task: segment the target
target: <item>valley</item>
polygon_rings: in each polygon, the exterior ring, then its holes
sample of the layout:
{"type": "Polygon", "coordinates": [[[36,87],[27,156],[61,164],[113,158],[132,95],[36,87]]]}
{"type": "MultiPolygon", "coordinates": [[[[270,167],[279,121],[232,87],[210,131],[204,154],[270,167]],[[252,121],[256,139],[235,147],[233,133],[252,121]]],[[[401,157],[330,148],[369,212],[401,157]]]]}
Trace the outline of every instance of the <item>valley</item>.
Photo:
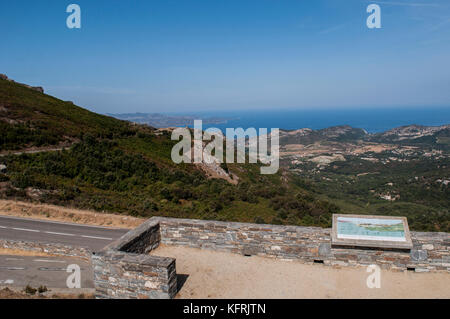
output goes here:
{"type": "Polygon", "coordinates": [[[282,171],[272,175],[260,175],[260,164],[222,164],[219,170],[233,180],[218,178],[217,170],[193,164],[175,164],[171,158],[171,151],[176,142],[171,140],[170,130],[159,130],[149,126],[128,122],[97,114],[14,82],[0,79],[0,150],[4,156],[0,157],[0,198],[4,199],[64,206],[75,209],[86,209],[98,212],[145,218],[160,216],[265,223],[330,226],[332,213],[340,210],[336,205],[316,197],[307,189],[301,186],[298,178],[282,171]],[[29,152],[34,149],[51,151],[29,152]]]}
{"type": "Polygon", "coordinates": [[[332,213],[348,213],[407,216],[413,231],[449,231],[450,192],[448,186],[450,178],[449,158],[450,142],[450,126],[430,127],[414,125],[397,128],[383,133],[371,134],[362,129],[345,125],[318,130],[306,128],[295,130],[280,130],[280,170],[274,175],[260,175],[260,164],[175,164],[171,159],[171,150],[177,142],[171,140],[171,129],[157,129],[147,125],[128,122],[97,114],[16,82],[0,79],[0,198],[4,199],[48,204],[142,218],[160,216],[275,224],[330,227],[332,213]]]}
{"type": "Polygon", "coordinates": [[[450,181],[450,154],[447,139],[450,134],[450,126],[430,127],[411,125],[376,134],[369,134],[362,130],[345,126],[325,129],[326,131],[299,130],[294,132],[284,131],[280,137],[281,164],[310,185],[309,189],[338,205],[347,213],[384,215],[407,215],[410,225],[417,229],[439,231],[449,231],[449,223],[450,191],[448,185],[450,181]]]}

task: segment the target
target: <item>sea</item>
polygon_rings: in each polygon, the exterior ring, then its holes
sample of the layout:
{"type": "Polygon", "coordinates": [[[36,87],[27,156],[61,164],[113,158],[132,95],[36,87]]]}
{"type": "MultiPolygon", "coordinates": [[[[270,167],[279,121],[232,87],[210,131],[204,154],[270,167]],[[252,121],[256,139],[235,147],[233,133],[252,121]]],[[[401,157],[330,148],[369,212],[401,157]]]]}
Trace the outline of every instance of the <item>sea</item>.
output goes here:
{"type": "Polygon", "coordinates": [[[170,113],[170,115],[184,115],[191,116],[201,119],[213,117],[227,119],[220,123],[208,124],[203,124],[203,129],[214,127],[220,129],[224,132],[226,128],[266,128],[270,131],[273,128],[277,128],[291,130],[302,128],[319,129],[341,125],[349,125],[356,128],[361,128],[370,133],[376,133],[386,131],[396,127],[414,124],[428,126],[438,126],[446,124],[450,124],[450,106],[448,107],[381,108],[341,109],[281,109],[259,110],[208,111],[181,113],[170,113]]]}

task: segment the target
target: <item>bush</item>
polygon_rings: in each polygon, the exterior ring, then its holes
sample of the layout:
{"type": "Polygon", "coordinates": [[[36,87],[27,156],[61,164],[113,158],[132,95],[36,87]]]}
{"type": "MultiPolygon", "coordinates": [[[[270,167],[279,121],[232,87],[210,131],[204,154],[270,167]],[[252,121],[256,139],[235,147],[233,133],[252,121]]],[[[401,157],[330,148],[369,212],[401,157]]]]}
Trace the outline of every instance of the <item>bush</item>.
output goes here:
{"type": "Polygon", "coordinates": [[[257,216],[256,218],[255,216],[254,222],[257,224],[266,224],[266,221],[264,220],[265,219],[259,216],[257,216]]]}
{"type": "Polygon", "coordinates": [[[46,286],[41,286],[43,285],[39,286],[37,290],[39,294],[40,293],[43,293],[48,291],[48,290],[46,286]]]}
{"type": "Polygon", "coordinates": [[[17,173],[12,176],[12,185],[15,187],[22,189],[24,189],[28,187],[33,185],[33,182],[29,172],[23,172],[21,173],[17,173]]]}
{"type": "Polygon", "coordinates": [[[29,285],[27,285],[24,290],[25,292],[26,293],[32,295],[33,295],[36,293],[37,289],[34,288],[29,285]]]}

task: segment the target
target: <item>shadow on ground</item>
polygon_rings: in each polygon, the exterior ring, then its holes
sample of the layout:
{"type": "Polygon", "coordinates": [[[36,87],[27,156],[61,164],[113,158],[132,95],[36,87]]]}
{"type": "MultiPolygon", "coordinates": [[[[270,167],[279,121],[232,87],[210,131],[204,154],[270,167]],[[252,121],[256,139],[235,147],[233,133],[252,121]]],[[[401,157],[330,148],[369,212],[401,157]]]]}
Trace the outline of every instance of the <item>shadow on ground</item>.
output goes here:
{"type": "Polygon", "coordinates": [[[177,274],[177,292],[179,292],[181,290],[189,276],[190,275],[182,274],[177,274]]]}

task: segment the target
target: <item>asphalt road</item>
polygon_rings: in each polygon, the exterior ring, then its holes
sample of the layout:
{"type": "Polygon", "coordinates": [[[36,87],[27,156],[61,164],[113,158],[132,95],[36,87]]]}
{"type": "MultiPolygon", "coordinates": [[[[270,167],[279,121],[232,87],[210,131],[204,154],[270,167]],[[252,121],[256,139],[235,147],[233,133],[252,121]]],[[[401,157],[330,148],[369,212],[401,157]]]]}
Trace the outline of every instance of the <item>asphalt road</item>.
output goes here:
{"type": "Polygon", "coordinates": [[[42,285],[51,288],[68,288],[67,283],[67,279],[73,273],[67,271],[69,265],[77,264],[80,268],[80,288],[94,288],[93,279],[93,272],[92,267],[88,262],[78,258],[62,257],[55,258],[49,257],[11,256],[5,255],[0,255],[0,286],[8,286],[25,287],[29,285],[35,289],[42,285]]]}
{"type": "Polygon", "coordinates": [[[94,226],[57,222],[4,216],[0,216],[0,239],[18,240],[47,243],[55,243],[87,248],[92,251],[96,251],[100,250],[109,243],[125,234],[129,230],[94,226]]]}
{"type": "MultiPolygon", "coordinates": [[[[98,251],[111,242],[126,233],[128,229],[121,229],[57,222],[5,216],[0,216],[0,238],[4,239],[28,241],[44,243],[55,243],[87,248],[93,251],[98,251]]],[[[23,287],[30,285],[35,288],[44,285],[50,288],[67,288],[66,280],[71,274],[67,270],[68,265],[76,264],[80,267],[81,283],[81,288],[93,288],[93,274],[92,265],[88,262],[78,258],[64,257],[41,257],[0,255],[0,286],[10,286],[23,287]]]]}

